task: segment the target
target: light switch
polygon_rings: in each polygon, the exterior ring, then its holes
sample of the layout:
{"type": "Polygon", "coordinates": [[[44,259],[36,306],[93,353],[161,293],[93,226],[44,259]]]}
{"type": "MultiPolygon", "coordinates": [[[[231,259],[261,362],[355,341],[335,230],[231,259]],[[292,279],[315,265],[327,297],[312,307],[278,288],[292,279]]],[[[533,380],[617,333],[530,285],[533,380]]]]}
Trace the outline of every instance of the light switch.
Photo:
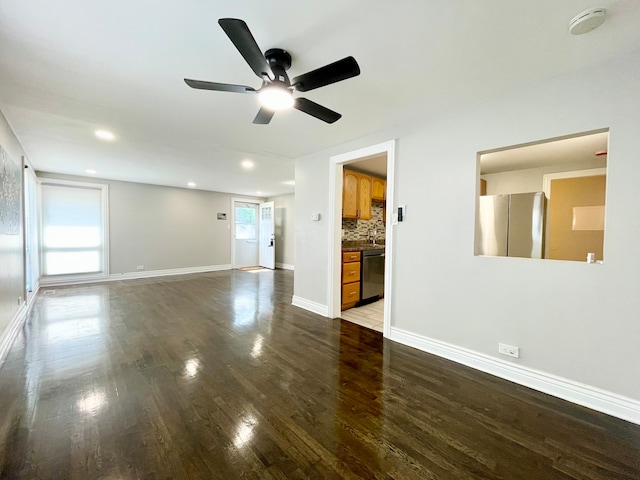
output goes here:
{"type": "Polygon", "coordinates": [[[406,206],[404,205],[400,206],[398,206],[397,219],[400,222],[404,221],[406,217],[406,206]]]}
{"type": "Polygon", "coordinates": [[[320,219],[320,213],[313,213],[311,218],[313,222],[314,221],[319,221],[320,219]]]}

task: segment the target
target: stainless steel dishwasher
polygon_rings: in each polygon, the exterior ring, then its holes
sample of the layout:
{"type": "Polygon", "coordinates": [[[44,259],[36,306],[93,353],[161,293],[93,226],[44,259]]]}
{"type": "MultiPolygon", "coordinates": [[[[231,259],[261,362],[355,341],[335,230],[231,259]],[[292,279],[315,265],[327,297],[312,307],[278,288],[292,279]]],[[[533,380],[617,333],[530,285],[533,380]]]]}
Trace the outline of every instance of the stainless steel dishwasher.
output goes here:
{"type": "Polygon", "coordinates": [[[381,298],[384,294],[385,252],[384,248],[376,249],[363,250],[362,255],[361,288],[361,302],[377,298],[381,298]]]}

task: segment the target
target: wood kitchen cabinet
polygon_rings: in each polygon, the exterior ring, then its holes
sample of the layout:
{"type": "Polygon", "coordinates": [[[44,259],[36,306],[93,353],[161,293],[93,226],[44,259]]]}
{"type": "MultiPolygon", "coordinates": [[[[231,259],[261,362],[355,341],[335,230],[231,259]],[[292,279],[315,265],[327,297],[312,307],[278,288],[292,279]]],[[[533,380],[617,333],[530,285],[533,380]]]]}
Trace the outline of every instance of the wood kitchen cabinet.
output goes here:
{"type": "Polygon", "coordinates": [[[372,177],[372,200],[384,201],[386,198],[386,180],[380,178],[372,177]]]}
{"type": "Polygon", "coordinates": [[[360,299],[360,283],[361,261],[361,252],[343,252],[342,259],[342,286],[341,309],[345,310],[354,306],[360,299]]]}
{"type": "Polygon", "coordinates": [[[372,184],[372,178],[373,177],[345,169],[343,171],[343,182],[342,217],[367,220],[371,218],[372,184]]]}

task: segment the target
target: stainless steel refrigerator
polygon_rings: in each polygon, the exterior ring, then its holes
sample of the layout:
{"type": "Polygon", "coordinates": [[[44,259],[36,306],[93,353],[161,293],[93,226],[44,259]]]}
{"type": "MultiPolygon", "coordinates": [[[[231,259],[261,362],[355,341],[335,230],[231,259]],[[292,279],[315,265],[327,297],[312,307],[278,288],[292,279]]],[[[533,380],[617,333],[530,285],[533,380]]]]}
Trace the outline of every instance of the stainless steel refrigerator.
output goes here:
{"type": "Polygon", "coordinates": [[[521,257],[530,258],[543,258],[544,206],[545,197],[543,192],[480,196],[478,218],[476,230],[476,255],[521,257]]]}

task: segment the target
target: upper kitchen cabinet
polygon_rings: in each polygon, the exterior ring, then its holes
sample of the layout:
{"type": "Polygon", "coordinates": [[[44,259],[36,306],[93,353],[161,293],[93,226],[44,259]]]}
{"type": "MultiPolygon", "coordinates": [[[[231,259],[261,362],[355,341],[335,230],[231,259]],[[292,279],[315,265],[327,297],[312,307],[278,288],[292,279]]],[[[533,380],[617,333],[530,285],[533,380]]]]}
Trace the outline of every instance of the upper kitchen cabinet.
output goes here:
{"type": "Polygon", "coordinates": [[[386,180],[376,177],[372,177],[372,200],[384,201],[386,197],[386,180]]]}
{"type": "Polygon", "coordinates": [[[373,177],[345,169],[343,171],[343,200],[342,204],[343,208],[342,218],[350,218],[367,220],[371,218],[372,182],[373,177]]]}

